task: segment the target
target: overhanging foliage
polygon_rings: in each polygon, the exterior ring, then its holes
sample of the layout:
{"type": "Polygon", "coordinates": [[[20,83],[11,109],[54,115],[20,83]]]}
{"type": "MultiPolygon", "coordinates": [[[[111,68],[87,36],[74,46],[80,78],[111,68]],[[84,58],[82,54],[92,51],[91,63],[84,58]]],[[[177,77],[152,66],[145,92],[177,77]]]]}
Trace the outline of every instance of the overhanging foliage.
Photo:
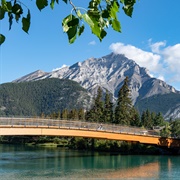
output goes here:
{"type": "MultiPolygon", "coordinates": [[[[81,35],[84,31],[85,27],[84,22],[89,26],[93,34],[97,36],[101,42],[104,37],[107,35],[106,28],[112,27],[114,31],[121,32],[121,25],[117,15],[121,6],[124,12],[128,16],[132,16],[134,4],[136,3],[136,0],[89,0],[89,5],[87,8],[83,7],[77,7],[73,4],[72,0],[62,0],[66,4],[72,6],[72,10],[70,14],[65,17],[62,22],[63,31],[67,34],[69,43],[74,43],[77,37],[81,35]]],[[[14,20],[18,23],[20,19],[22,23],[22,28],[24,32],[28,33],[31,23],[31,16],[30,9],[26,6],[22,0],[1,0],[0,9],[0,20],[5,19],[5,14],[9,15],[8,16],[9,26],[9,31],[11,28],[14,20]]],[[[59,0],[36,0],[36,6],[41,12],[45,7],[49,6],[54,9],[55,4],[59,4],[59,0]]],[[[0,45],[4,43],[6,37],[2,34],[0,34],[0,45]]]]}

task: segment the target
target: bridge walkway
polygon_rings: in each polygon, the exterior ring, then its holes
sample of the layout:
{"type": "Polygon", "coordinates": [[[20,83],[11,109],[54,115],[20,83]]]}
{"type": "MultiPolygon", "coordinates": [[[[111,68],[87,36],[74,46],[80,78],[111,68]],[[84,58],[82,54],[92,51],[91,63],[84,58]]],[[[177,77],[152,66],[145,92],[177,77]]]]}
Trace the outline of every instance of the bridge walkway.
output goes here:
{"type": "Polygon", "coordinates": [[[96,123],[72,120],[57,120],[51,119],[29,118],[14,118],[0,117],[0,136],[11,135],[38,135],[61,136],[69,136],[84,137],[104,139],[117,140],[135,142],[147,144],[155,144],[159,146],[180,147],[180,139],[172,138],[164,138],[160,137],[156,131],[144,129],[136,127],[132,127],[124,126],[113,124],[108,124],[96,123]]]}

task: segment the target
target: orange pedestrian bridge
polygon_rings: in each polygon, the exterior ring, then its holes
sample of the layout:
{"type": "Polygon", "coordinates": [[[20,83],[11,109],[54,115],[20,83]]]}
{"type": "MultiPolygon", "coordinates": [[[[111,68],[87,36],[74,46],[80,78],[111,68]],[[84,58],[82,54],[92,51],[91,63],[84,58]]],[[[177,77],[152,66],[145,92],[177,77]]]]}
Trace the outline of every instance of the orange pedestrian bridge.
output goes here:
{"type": "Polygon", "coordinates": [[[107,124],[87,122],[76,120],[56,120],[52,119],[30,118],[18,118],[0,117],[0,136],[26,136],[24,135],[31,136],[63,136],[92,138],[101,139],[115,140],[132,142],[145,144],[161,146],[171,148],[180,148],[180,138],[167,138],[159,136],[157,132],[153,130],[149,130],[141,128],[135,127],[122,126],[115,124],[107,124]]]}

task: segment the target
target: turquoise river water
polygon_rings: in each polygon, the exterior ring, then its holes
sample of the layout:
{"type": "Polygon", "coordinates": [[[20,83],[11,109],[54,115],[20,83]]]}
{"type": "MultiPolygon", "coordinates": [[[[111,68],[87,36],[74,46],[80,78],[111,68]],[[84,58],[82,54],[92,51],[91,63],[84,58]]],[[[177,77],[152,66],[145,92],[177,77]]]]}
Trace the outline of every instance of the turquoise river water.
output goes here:
{"type": "Polygon", "coordinates": [[[131,179],[160,180],[158,179],[167,180],[180,180],[180,156],[163,156],[131,155],[116,155],[105,153],[95,153],[83,151],[79,151],[67,150],[59,148],[52,148],[34,147],[11,145],[0,145],[0,180],[16,180],[14,179],[22,180],[39,180],[50,179],[54,180],[59,179],[131,179]]]}

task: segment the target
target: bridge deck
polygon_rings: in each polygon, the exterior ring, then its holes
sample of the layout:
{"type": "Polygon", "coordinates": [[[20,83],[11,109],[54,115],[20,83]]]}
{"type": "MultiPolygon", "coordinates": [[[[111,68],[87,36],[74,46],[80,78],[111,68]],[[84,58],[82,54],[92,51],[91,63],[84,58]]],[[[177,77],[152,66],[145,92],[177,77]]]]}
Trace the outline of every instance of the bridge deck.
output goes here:
{"type": "Polygon", "coordinates": [[[180,147],[180,139],[170,138],[163,138],[159,136],[155,131],[150,131],[145,129],[129,127],[125,126],[121,126],[113,124],[104,124],[85,122],[80,121],[58,120],[47,119],[25,118],[4,118],[0,117],[0,136],[13,135],[37,135],[60,136],[69,136],[82,137],[95,138],[104,139],[117,140],[126,141],[137,142],[145,144],[155,144],[160,146],[175,147],[180,147]]]}

